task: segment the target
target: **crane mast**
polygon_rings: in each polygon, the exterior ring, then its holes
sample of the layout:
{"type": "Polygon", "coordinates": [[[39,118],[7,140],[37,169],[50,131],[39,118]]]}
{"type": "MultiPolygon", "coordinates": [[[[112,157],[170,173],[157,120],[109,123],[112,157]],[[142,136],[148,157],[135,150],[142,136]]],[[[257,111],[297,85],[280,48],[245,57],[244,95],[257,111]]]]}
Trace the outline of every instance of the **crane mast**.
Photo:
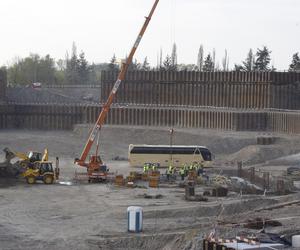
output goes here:
{"type": "Polygon", "coordinates": [[[104,123],[110,108],[112,104],[117,91],[121,83],[125,78],[129,66],[132,62],[134,55],[147,28],[159,2],[159,0],[155,0],[154,4],[149,14],[145,19],[145,21],[132,48],[130,53],[125,63],[122,63],[121,69],[118,75],[118,77],[114,85],[106,102],[102,108],[101,112],[90,134],[86,144],[79,159],[75,159],[75,164],[89,168],[91,164],[85,162],[88,155],[95,139],[101,127],[104,123]]]}

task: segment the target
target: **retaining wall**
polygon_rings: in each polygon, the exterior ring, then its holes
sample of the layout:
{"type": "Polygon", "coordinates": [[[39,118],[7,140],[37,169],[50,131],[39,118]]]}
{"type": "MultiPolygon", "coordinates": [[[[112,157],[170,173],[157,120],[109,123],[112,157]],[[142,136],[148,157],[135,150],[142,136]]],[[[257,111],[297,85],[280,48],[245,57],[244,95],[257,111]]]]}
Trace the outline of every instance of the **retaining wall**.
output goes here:
{"type": "MultiPolygon", "coordinates": [[[[126,79],[120,86],[114,103],[159,105],[163,105],[204,106],[229,107],[240,108],[254,108],[263,109],[267,108],[290,109],[300,109],[300,73],[258,72],[155,72],[157,71],[143,72],[128,72],[126,79]]],[[[101,101],[105,102],[110,92],[117,77],[117,72],[102,72],[101,77],[102,90],[101,93],[101,101]]]]}
{"type": "MultiPolygon", "coordinates": [[[[171,109],[167,107],[131,106],[113,106],[110,111],[105,124],[120,125],[143,126],[160,126],[175,127],[198,128],[240,131],[266,131],[284,133],[300,133],[300,112],[262,111],[240,110],[213,108],[186,108],[180,107],[171,109]]],[[[10,128],[31,129],[72,129],[74,124],[87,123],[95,123],[101,109],[100,105],[87,106],[54,105],[0,105],[0,129],[10,128]]]]}

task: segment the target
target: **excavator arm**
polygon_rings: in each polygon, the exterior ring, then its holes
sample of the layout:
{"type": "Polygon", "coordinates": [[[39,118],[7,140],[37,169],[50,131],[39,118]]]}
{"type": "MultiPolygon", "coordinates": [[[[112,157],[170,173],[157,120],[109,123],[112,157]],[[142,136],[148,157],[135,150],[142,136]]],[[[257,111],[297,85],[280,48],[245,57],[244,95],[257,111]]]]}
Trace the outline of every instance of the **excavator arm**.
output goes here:
{"type": "Polygon", "coordinates": [[[75,159],[75,163],[81,166],[88,167],[88,164],[85,162],[88,155],[95,139],[101,127],[104,123],[110,108],[112,104],[117,91],[122,81],[124,80],[129,66],[132,62],[135,53],[146,30],[148,26],[158,4],[160,0],[156,0],[149,14],[146,18],[144,23],[133,46],[129,55],[125,63],[122,64],[121,70],[115,83],[105,104],[102,108],[101,112],[92,130],[85,146],[79,159],[75,159]]]}

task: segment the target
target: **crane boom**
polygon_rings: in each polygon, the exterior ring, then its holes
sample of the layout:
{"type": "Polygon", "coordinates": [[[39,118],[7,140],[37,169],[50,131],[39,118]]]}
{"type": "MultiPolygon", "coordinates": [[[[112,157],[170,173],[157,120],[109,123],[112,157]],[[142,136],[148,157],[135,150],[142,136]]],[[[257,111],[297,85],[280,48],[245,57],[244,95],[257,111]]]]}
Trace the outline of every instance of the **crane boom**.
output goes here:
{"type": "Polygon", "coordinates": [[[125,63],[122,64],[121,70],[115,83],[106,102],[102,108],[101,112],[92,130],[85,146],[79,159],[75,159],[75,163],[81,166],[89,167],[85,161],[94,142],[95,138],[101,127],[104,123],[109,110],[112,104],[117,91],[122,81],[124,80],[129,66],[132,62],[135,53],[146,30],[148,26],[158,4],[160,0],[156,0],[152,8],[148,17],[145,17],[145,21],[132,48],[130,53],[125,63]]]}

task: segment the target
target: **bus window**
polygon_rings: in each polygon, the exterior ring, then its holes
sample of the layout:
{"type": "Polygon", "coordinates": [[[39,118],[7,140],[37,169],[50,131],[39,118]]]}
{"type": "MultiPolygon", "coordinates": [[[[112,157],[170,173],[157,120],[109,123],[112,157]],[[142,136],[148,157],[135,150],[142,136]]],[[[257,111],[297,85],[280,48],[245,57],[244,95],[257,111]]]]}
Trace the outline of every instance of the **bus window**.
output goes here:
{"type": "Polygon", "coordinates": [[[211,153],[208,149],[204,148],[201,149],[201,154],[204,161],[212,161],[212,157],[211,153]]]}

